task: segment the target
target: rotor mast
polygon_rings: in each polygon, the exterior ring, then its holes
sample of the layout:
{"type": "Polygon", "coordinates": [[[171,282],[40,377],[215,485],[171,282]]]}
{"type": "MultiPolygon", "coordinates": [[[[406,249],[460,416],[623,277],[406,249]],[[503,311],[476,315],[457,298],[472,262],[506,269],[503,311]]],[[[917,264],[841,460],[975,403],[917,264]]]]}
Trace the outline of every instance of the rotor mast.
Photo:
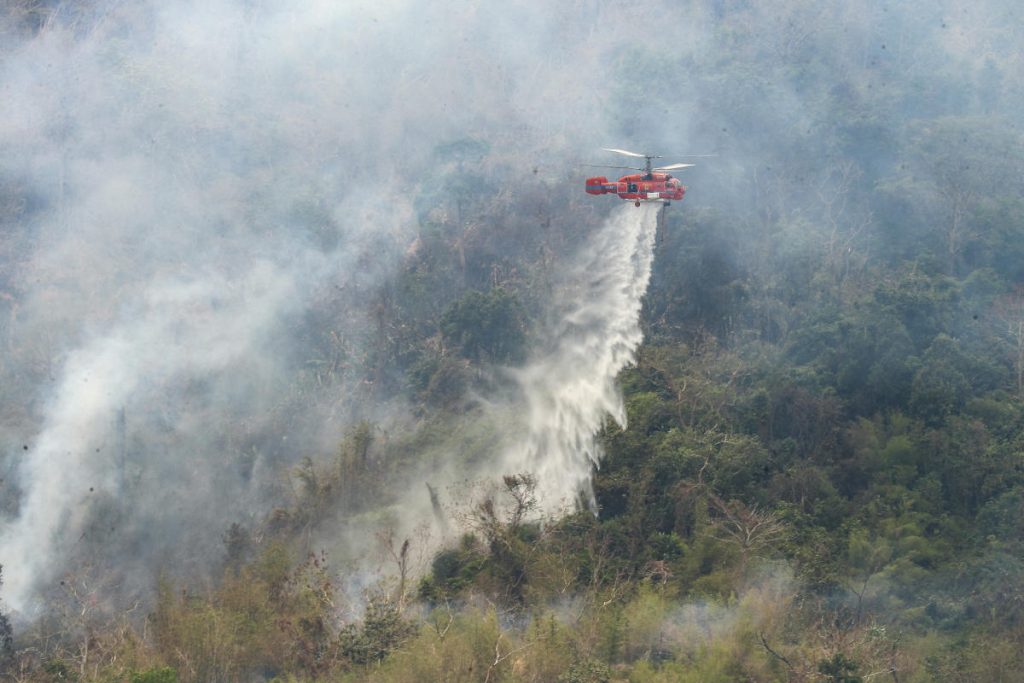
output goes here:
{"type": "MultiPolygon", "coordinates": [[[[650,180],[655,172],[660,173],[665,173],[679,169],[692,167],[695,164],[685,163],[676,163],[663,166],[653,167],[652,160],[664,158],[660,155],[653,155],[643,154],[616,148],[602,148],[603,150],[635,158],[642,158],[646,161],[644,167],[600,165],[583,164],[589,166],[634,170],[644,172],[645,179],[650,180]]],[[[714,155],[683,155],[686,156],[716,156],[714,155]]]]}

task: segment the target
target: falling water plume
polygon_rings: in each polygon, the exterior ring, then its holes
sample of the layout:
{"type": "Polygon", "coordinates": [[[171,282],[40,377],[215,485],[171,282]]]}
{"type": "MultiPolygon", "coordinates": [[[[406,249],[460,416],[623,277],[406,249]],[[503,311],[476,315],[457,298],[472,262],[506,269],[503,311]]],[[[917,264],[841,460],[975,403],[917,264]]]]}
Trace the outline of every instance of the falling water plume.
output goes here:
{"type": "Polygon", "coordinates": [[[638,317],[651,272],[658,212],[662,205],[621,206],[612,214],[570,268],[564,286],[555,299],[556,318],[539,353],[516,375],[525,399],[526,437],[507,453],[506,471],[529,471],[536,475],[538,500],[544,512],[551,513],[568,510],[583,493],[592,511],[597,512],[591,481],[592,469],[600,463],[602,452],[597,435],[609,416],[624,429],[626,422],[625,406],[615,382],[618,373],[633,361],[642,336],[638,317]]]}

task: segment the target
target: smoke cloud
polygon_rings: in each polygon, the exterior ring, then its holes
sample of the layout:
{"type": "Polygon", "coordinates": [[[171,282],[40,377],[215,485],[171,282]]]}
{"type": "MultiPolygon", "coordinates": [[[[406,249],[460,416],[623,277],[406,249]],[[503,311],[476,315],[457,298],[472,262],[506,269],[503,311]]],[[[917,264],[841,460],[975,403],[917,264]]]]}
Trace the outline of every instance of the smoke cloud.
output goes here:
{"type": "MultiPolygon", "coordinates": [[[[115,563],[118,593],[142,591],[158,570],[186,573],[208,565],[221,553],[219,533],[233,520],[257,517],[287,496],[281,473],[304,455],[332,450],[347,423],[362,416],[386,421],[402,407],[380,399],[364,379],[374,340],[368,318],[377,285],[398,267],[418,233],[414,200],[438,145],[469,136],[489,140],[489,166],[544,167],[562,176],[568,160],[610,138],[618,123],[594,117],[606,105],[602,70],[640,36],[667,44],[681,33],[614,22],[600,4],[549,7],[401,1],[382,4],[212,2],[168,4],[139,1],[60,6],[41,16],[15,6],[2,19],[6,46],[0,56],[0,181],[8,207],[1,283],[6,309],[2,436],[5,477],[0,489],[0,561],[4,566],[4,599],[14,609],[31,614],[39,591],[62,573],[115,563]],[[329,377],[312,369],[333,353],[329,377]]],[[[586,412],[579,439],[614,401],[606,396],[586,412]]],[[[630,352],[608,348],[609,368],[630,352]]],[[[538,450],[555,436],[533,435],[538,450]]]]}

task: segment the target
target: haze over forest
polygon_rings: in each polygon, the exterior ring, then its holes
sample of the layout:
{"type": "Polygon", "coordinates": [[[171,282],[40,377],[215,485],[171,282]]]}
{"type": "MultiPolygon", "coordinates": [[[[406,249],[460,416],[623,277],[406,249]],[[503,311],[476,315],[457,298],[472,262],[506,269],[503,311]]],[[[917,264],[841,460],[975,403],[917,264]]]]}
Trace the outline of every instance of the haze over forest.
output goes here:
{"type": "Polygon", "coordinates": [[[8,0],[0,16],[0,679],[16,681],[806,681],[1014,681],[1024,675],[1024,16],[1004,0],[646,2],[305,1],[8,0]],[[585,177],[626,173],[587,164],[629,165],[610,146],[697,164],[679,172],[688,195],[665,210],[584,194],[585,177]]]}

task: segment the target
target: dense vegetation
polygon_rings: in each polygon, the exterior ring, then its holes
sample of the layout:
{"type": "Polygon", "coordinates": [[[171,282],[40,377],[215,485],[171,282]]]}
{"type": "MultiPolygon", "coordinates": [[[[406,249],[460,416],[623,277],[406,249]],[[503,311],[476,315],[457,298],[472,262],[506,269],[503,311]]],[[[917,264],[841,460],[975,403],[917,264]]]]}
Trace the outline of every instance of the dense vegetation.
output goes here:
{"type": "MultiPolygon", "coordinates": [[[[419,238],[374,300],[374,356],[365,360],[376,397],[407,398],[417,417],[414,429],[381,440],[370,421],[354,425],[334,455],[309,458],[290,473],[296,496],[253,526],[236,524],[223,532],[225,554],[221,577],[207,584],[159,578],[151,605],[112,613],[82,586],[70,581],[46,618],[15,635],[0,614],[0,668],[10,680],[60,681],[562,681],[1010,681],[1024,679],[1024,150],[1020,126],[1019,48],[986,56],[921,51],[948,30],[971,29],[923,10],[916,52],[870,20],[827,17],[811,3],[779,3],[772,18],[743,3],[714,3],[714,50],[699,59],[639,47],[616,57],[609,109],[620,118],[622,138],[641,137],[649,122],[630,113],[633,101],[655,101],[645,112],[686,110],[693,136],[721,151],[690,178],[689,198],[668,211],[642,316],[646,340],[622,381],[629,428],[609,424],[601,438],[607,453],[593,483],[600,515],[584,510],[562,519],[537,519],[530,474],[507,472],[501,489],[441,511],[464,531],[460,541],[429,558],[418,577],[409,540],[381,535],[387,570],[357,605],[345,603],[344,573],[315,547],[316,530],[395,501],[394,483],[427,451],[456,438],[487,444],[474,421],[473,393],[493,381],[493,368],[523,361],[560,259],[585,240],[607,206],[583,197],[578,180],[528,175],[486,139],[458,139],[435,148],[436,173],[417,188],[419,238]],[[629,77],[670,66],[680,82],[653,90],[629,77]],[[802,98],[798,124],[789,98],[802,98]]],[[[0,206],[9,225],[31,208],[12,185],[1,185],[0,206]]],[[[326,333],[309,341],[323,359],[337,352],[326,333]]],[[[309,317],[330,320],[329,300],[309,317]]]]}

